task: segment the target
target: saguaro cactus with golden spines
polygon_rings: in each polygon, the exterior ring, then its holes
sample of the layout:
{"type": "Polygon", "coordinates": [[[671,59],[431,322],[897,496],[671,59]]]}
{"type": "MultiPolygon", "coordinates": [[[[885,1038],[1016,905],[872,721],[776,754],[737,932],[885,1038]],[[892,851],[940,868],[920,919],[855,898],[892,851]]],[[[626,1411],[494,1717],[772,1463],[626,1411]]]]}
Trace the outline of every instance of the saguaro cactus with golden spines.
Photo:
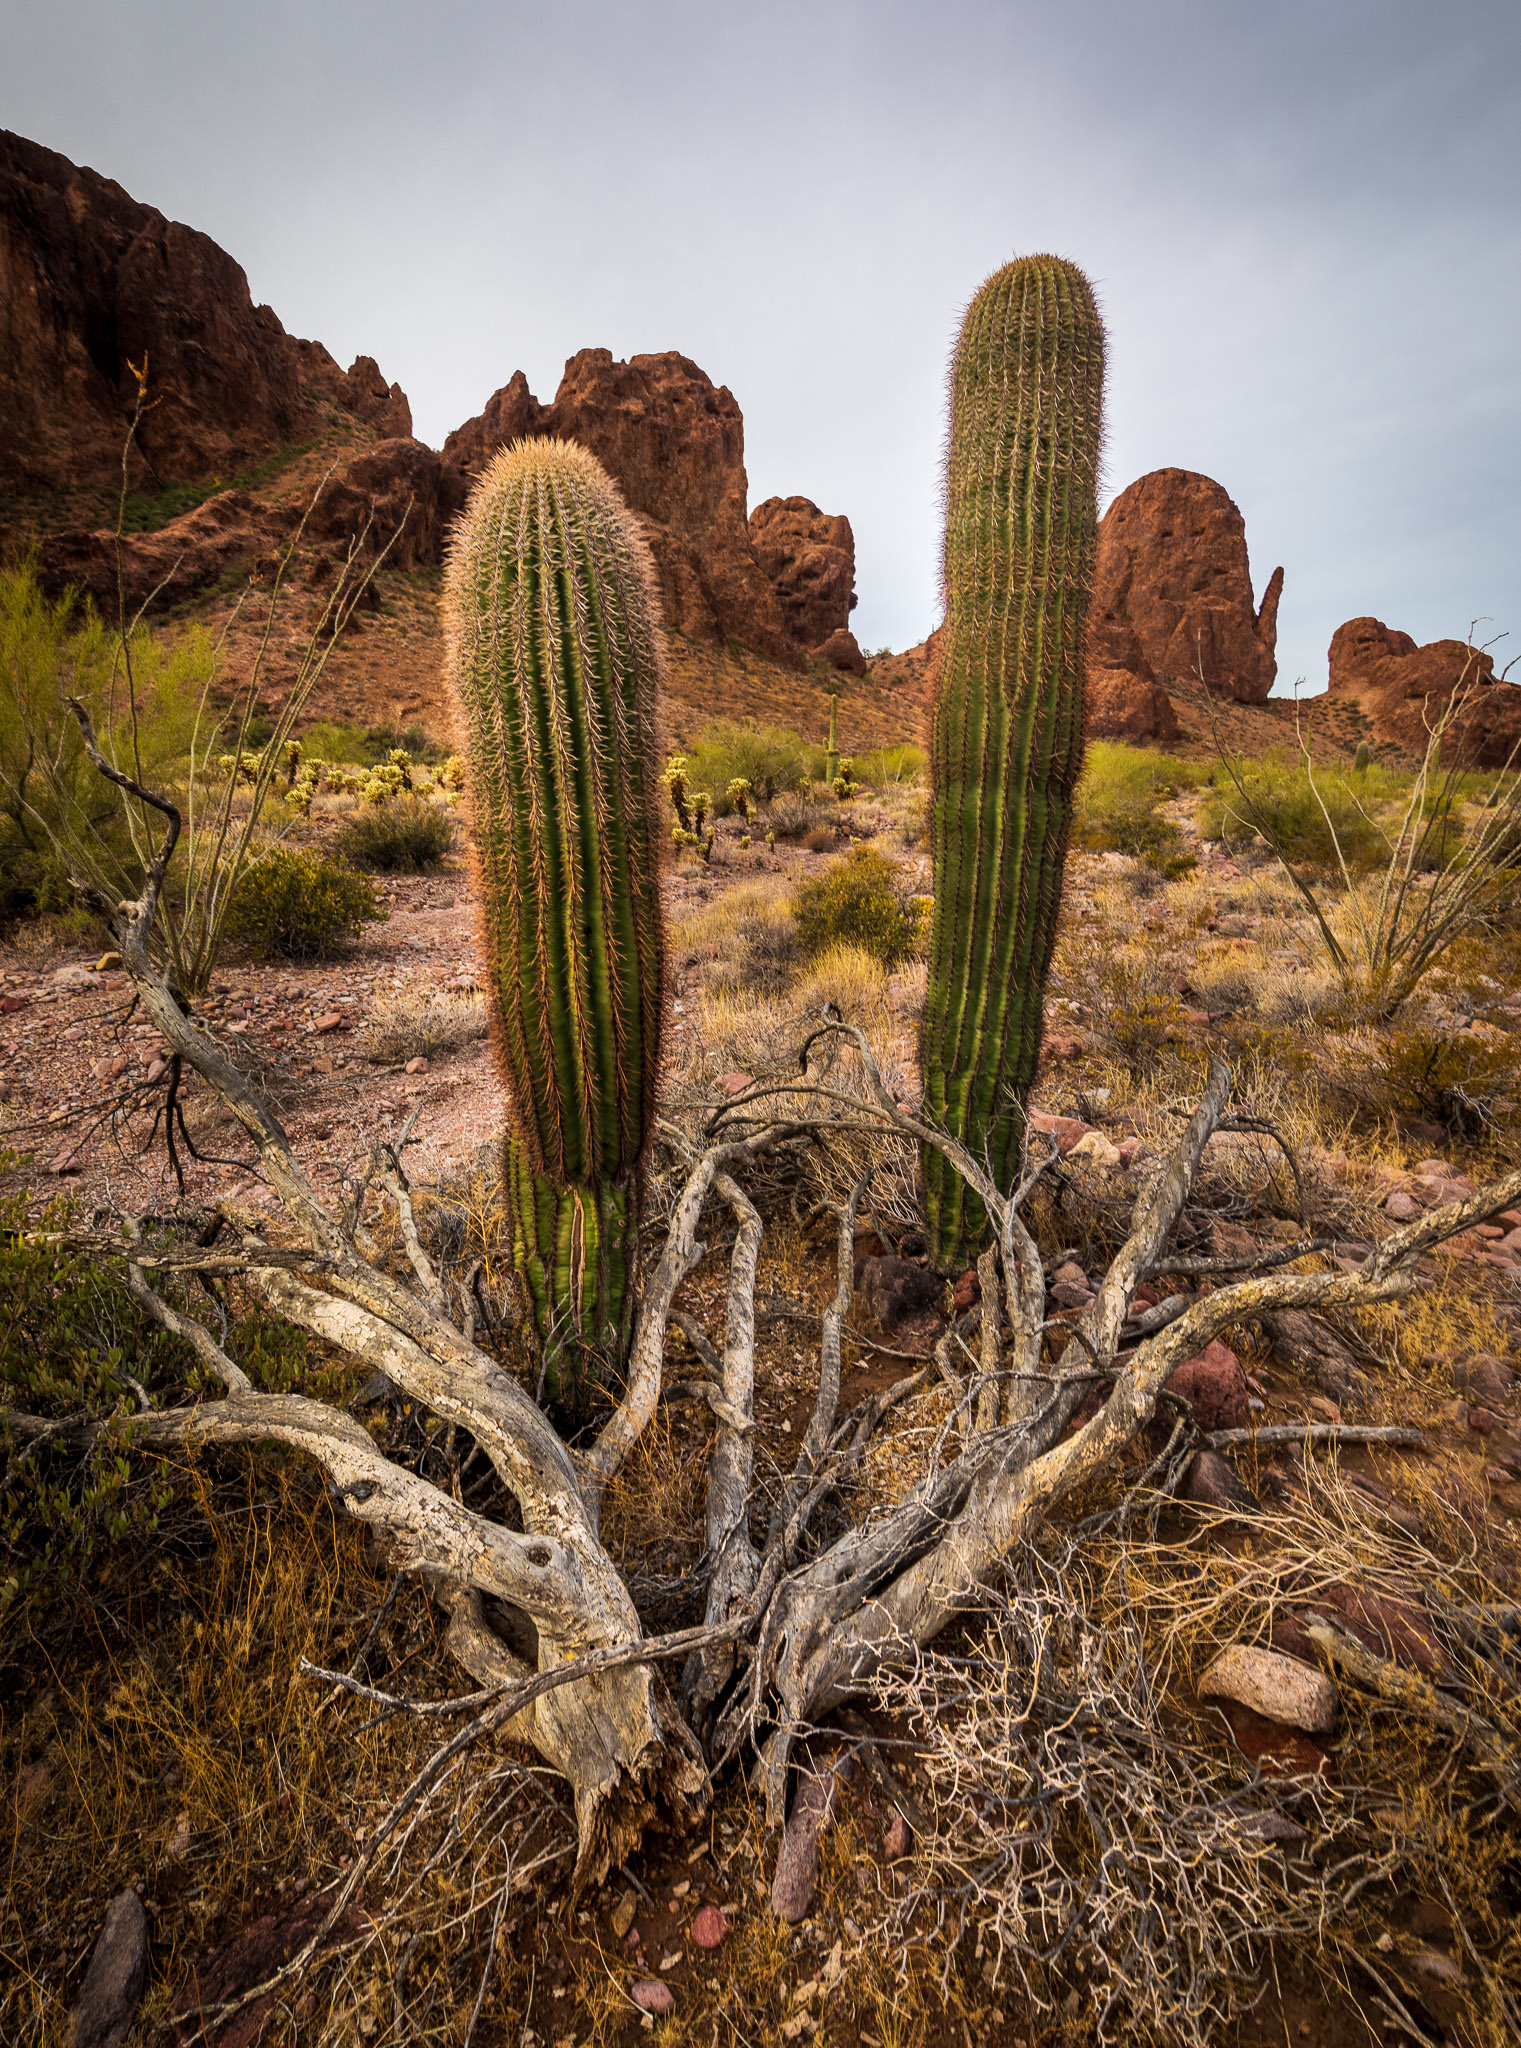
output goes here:
{"type": "MultiPolygon", "coordinates": [[[[1055,256],[1032,256],[1007,264],[980,287],[965,316],[951,372],[944,567],[946,610],[939,641],[932,756],[934,905],[923,1051],[926,1109],[991,1168],[996,1185],[1008,1189],[1017,1170],[1026,1096],[1035,1074],[1073,798],[1083,751],[1084,635],[1095,561],[1105,342],[1091,287],[1079,269],[1055,256]]],[[[924,1162],[932,1254],[944,1265],[969,1261],[985,1238],[984,1208],[937,1152],[927,1147],[924,1162]]]]}
{"type": "Polygon", "coordinates": [[[558,1385],[555,1361],[573,1338],[618,1357],[626,1350],[632,1317],[640,1171],[653,1116],[661,1034],[663,945],[656,858],[658,772],[654,755],[654,702],[664,657],[649,550],[614,485],[593,456],[572,443],[542,439],[505,449],[484,472],[455,531],[445,585],[451,664],[463,722],[496,1043],[514,1111],[508,1163],[516,1259],[549,1352],[551,1388],[558,1385]]]}

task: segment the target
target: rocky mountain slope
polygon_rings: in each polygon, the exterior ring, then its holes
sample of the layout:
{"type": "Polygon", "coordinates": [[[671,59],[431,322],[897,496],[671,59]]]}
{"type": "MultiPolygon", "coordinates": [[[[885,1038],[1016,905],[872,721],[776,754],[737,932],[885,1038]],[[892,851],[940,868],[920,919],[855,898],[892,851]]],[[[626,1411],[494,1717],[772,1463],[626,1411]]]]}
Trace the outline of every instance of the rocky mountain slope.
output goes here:
{"type": "MultiPolygon", "coordinates": [[[[0,548],[33,550],[49,587],[81,586],[110,614],[117,602],[116,516],[125,430],[145,366],[151,402],[134,442],[120,567],[128,605],[195,613],[219,631],[249,583],[267,590],[283,550],[294,541],[277,647],[300,645],[346,554],[388,552],[368,610],[334,658],[328,709],[439,721],[434,583],[452,518],[489,457],[518,436],[566,435],[597,452],[642,522],[655,562],[673,647],[673,696],[680,703],[683,677],[706,712],[790,704],[818,724],[835,667],[854,678],[865,668],[848,624],[854,600],[854,543],[849,521],[800,498],[773,501],[749,524],[742,413],[733,395],[676,352],[616,362],[606,349],[583,349],[570,359],[553,402],[541,405],[518,372],[436,452],[413,438],[407,396],[364,356],[344,372],[320,343],[289,336],[271,308],[254,305],[242,268],[210,238],[135,200],[114,182],[18,136],[0,134],[0,315],[10,346],[0,362],[0,548]],[[396,642],[379,661],[358,651],[377,635],[396,642]]],[[[866,689],[854,745],[894,735],[891,715],[874,718],[866,689]]],[[[228,638],[233,668],[262,609],[256,600],[228,638]]],[[[279,653],[269,683],[279,696],[279,653]]]]}

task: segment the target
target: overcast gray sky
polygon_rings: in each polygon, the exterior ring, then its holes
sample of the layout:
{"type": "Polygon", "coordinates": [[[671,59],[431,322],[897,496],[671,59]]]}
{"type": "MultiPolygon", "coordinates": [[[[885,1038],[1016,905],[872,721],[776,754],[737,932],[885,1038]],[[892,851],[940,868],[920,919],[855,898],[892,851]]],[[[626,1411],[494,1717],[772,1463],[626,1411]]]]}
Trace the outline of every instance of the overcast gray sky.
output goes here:
{"type": "Polygon", "coordinates": [[[1013,253],[1054,248],[1093,276],[1109,321],[1108,489],[1169,463],[1216,476],[1244,509],[1256,589],[1284,562],[1279,685],[1324,686],[1327,639],[1342,619],[1369,611],[1423,639],[1462,633],[1482,613],[1521,639],[1517,466],[1521,448],[1521,6],[1506,0],[934,0],[776,0],[764,7],[713,0],[367,0],[0,0],[0,122],[93,167],[225,245],[292,332],[322,339],[344,363],[366,351],[409,392],[419,435],[436,445],[519,366],[545,400],[574,349],[681,350],[734,392],[744,411],[751,499],[802,492],[854,522],[863,645],[909,645],[934,623],[944,371],[960,309],[983,276],[1013,253]]]}

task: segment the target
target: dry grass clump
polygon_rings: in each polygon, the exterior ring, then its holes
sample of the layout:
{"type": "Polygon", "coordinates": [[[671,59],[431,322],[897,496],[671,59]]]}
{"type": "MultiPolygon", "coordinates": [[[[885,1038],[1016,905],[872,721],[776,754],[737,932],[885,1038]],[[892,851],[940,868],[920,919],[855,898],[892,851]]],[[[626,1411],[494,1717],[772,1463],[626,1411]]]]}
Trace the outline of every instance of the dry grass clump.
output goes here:
{"type": "Polygon", "coordinates": [[[781,792],[766,806],[762,819],[763,828],[773,832],[779,841],[805,841],[814,833],[826,834],[830,841],[834,840],[840,818],[840,805],[832,795],[824,795],[811,786],[781,792]]]}
{"type": "Polygon", "coordinates": [[[400,1065],[413,1058],[438,1058],[486,1038],[489,1028],[485,998],[475,993],[440,992],[424,982],[416,982],[389,996],[378,998],[362,1039],[365,1057],[376,1065],[400,1065]]]}
{"type": "Polygon", "coordinates": [[[685,969],[701,967],[705,987],[717,991],[757,991],[775,996],[783,991],[800,957],[792,911],[792,894],[779,879],[768,878],[735,884],[696,906],[686,907],[671,917],[669,939],[673,958],[685,969]]]}
{"type": "Polygon", "coordinates": [[[663,1563],[701,1549],[710,1430],[703,1421],[707,1409],[695,1404],[688,1411],[700,1425],[685,1439],[673,1430],[669,1407],[659,1409],[626,1462],[607,1489],[602,1518],[603,1541],[622,1572],[635,1581],[647,1573],[651,1562],[663,1563]]]}
{"type": "MultiPolygon", "coordinates": [[[[253,1918],[335,1878],[383,1785],[398,1781],[416,1756],[416,1726],[394,1721],[340,1740],[322,1708],[322,1689],[299,1679],[298,1660],[349,1661],[384,1599],[385,1583],[365,1562],[361,1533],[293,1469],[247,1461],[240,1481],[193,1469],[198,1505],[165,1530],[152,1551],[113,1559],[81,1615],[53,1616],[33,1603],[7,1620],[8,1704],[0,1737],[8,1782],[28,1789],[10,1805],[11,1863],[0,1918],[0,1945],[19,1968],[0,1974],[0,2036],[14,2044],[52,2042],[109,1897],[133,1881],[143,1886],[153,1924],[153,1960],[142,2037],[161,2025],[195,1958],[253,1918]]],[[[433,1654],[427,1603],[415,1592],[390,1611],[385,1636],[370,1647],[371,1671],[433,1654]]]]}

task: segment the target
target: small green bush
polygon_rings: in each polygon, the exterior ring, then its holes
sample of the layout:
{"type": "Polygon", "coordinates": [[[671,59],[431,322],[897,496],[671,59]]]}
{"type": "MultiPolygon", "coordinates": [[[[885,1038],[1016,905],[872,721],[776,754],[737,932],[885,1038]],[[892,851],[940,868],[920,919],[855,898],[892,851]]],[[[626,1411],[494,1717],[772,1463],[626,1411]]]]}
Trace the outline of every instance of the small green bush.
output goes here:
{"type": "Polygon", "coordinates": [[[1089,851],[1117,851],[1134,858],[1157,873],[1172,878],[1196,865],[1177,826],[1158,812],[1157,805],[1207,781],[1209,770],[1158,751],[1108,741],[1090,745],[1076,796],[1075,843],[1089,851]]]}
{"type": "Polygon", "coordinates": [[[361,874],[306,850],[274,846],[250,863],[240,880],[228,919],[227,934],[262,956],[305,961],[326,957],[358,937],[364,924],[384,919],[386,913],[376,902],[371,883],[361,874]]]}
{"type": "Polygon", "coordinates": [[[142,883],[142,847],[119,795],[89,761],[67,697],[83,700],[107,756],[134,769],[152,788],[174,787],[187,772],[196,724],[213,670],[213,646],[203,631],[176,632],[139,625],[129,638],[139,711],[134,722],[125,708],[120,644],[91,606],[70,592],[55,600],[44,595],[30,562],[0,572],[0,923],[67,910],[75,901],[59,842],[83,841],[117,895],[134,895],[142,883]]]}
{"type": "MultiPolygon", "coordinates": [[[[1313,788],[1304,761],[1273,754],[1257,761],[1239,763],[1244,795],[1224,772],[1218,775],[1201,811],[1200,826],[1204,838],[1240,840],[1259,835],[1282,851],[1291,864],[1316,869],[1339,870],[1338,850],[1352,873],[1371,873],[1387,864],[1400,813],[1411,798],[1412,776],[1371,761],[1348,772],[1316,769],[1313,788]]],[[[1445,801],[1440,781],[1428,792],[1424,808],[1428,829],[1416,863],[1425,872],[1451,863],[1463,839],[1463,824],[1455,802],[1439,817],[1445,801]]],[[[1468,793],[1466,777],[1449,793],[1456,799],[1468,793]]]]}
{"type": "Polygon", "coordinates": [[[344,826],[335,843],[340,857],[356,867],[375,872],[424,872],[438,868],[453,848],[455,839],[454,819],[445,807],[401,796],[364,808],[344,826]]]}
{"type": "Polygon", "coordinates": [[[858,847],[800,890],[793,906],[799,944],[806,957],[814,958],[836,944],[856,945],[890,968],[923,949],[926,925],[921,904],[901,892],[902,870],[873,849],[858,847]]]}
{"type": "Polygon", "coordinates": [[[377,757],[377,751],[357,727],[339,721],[320,721],[303,730],[300,735],[304,759],[325,764],[345,764],[358,767],[368,767],[377,757]]]}
{"type": "MultiPolygon", "coordinates": [[[[51,1442],[0,1427],[0,1615],[28,1593],[67,1597],[105,1546],[151,1536],[173,1497],[186,1460],[137,1451],[134,1426],[140,1389],[157,1408],[223,1392],[183,1340],[171,1336],[132,1299],[121,1262],[63,1250],[46,1238],[82,1222],[73,1198],[54,1199],[33,1210],[27,1192],[0,1196],[0,1409],[57,1424],[80,1420],[101,1426],[87,1445],[64,1429],[51,1442]]],[[[234,1316],[223,1342],[261,1392],[307,1391],[326,1397],[344,1388],[344,1375],[309,1363],[305,1334],[258,1311],[234,1316]]],[[[0,1153],[0,1172],[10,1173],[27,1162],[14,1152],[0,1153]]]]}
{"type": "Polygon", "coordinates": [[[782,841],[805,840],[817,831],[826,830],[832,837],[839,813],[835,799],[822,797],[810,785],[799,789],[784,791],[772,800],[764,820],[767,829],[782,841]]]}
{"type": "Polygon", "coordinates": [[[856,761],[853,772],[859,782],[873,788],[882,788],[890,784],[921,782],[925,777],[926,759],[922,749],[909,743],[900,744],[874,749],[856,761]]]}
{"type": "Polygon", "coordinates": [[[823,753],[788,728],[715,720],[704,726],[686,751],[688,784],[713,792],[715,815],[728,816],[734,807],[727,793],[732,782],[746,782],[755,801],[765,804],[783,792],[804,788],[823,775],[823,753]]]}

